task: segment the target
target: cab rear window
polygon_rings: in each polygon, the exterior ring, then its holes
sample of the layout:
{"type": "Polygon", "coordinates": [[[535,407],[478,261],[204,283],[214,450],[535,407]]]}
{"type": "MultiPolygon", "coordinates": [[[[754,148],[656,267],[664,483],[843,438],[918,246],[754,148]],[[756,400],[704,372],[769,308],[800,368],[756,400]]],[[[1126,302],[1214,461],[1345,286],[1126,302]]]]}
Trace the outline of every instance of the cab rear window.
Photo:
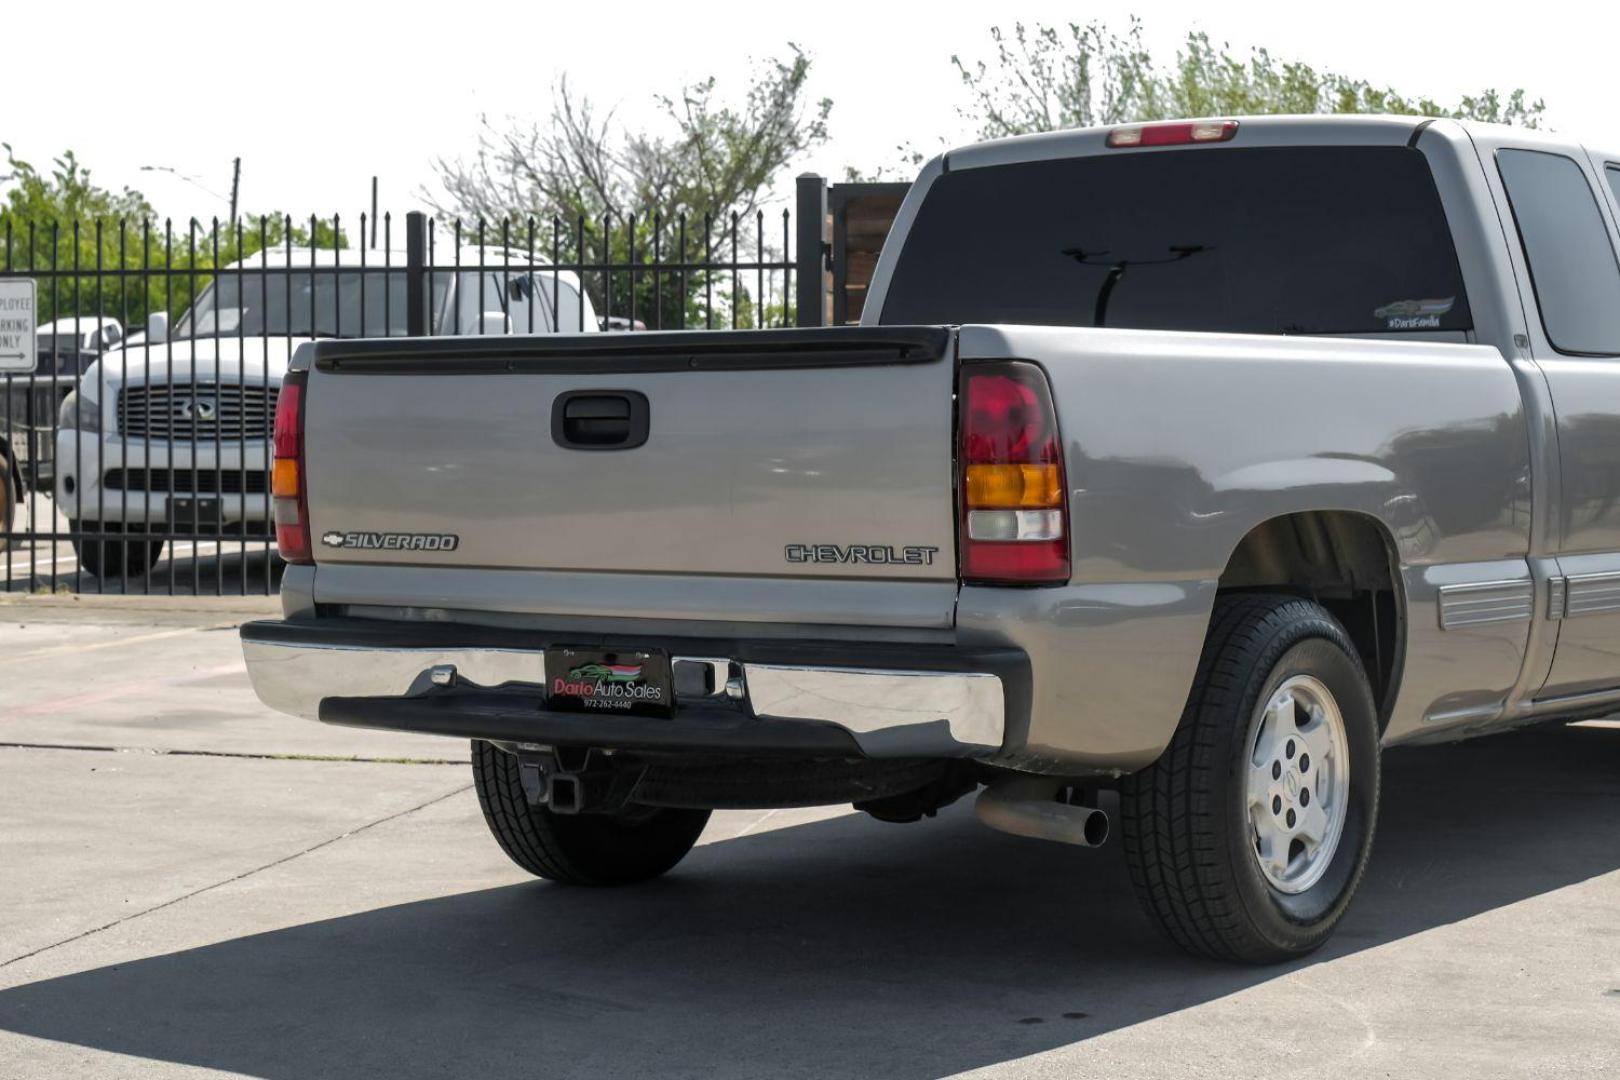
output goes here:
{"type": "Polygon", "coordinates": [[[881,318],[884,323],[999,323],[1279,334],[1348,334],[1468,330],[1473,326],[1452,239],[1429,166],[1420,152],[1403,147],[1303,147],[1169,151],[1108,155],[971,169],[943,174],[930,189],[900,255],[881,318]]]}

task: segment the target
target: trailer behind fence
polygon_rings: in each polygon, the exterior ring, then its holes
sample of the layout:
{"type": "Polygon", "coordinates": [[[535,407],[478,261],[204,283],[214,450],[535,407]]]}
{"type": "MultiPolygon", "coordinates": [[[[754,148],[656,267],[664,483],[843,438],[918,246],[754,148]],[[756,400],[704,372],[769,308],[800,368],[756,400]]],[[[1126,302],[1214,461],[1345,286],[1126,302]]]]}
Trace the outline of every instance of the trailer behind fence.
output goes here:
{"type": "Polygon", "coordinates": [[[796,239],[789,212],[693,218],[656,212],[593,221],[552,217],[496,222],[439,221],[420,214],[294,219],[262,216],[233,222],[29,221],[0,217],[0,280],[33,280],[41,335],[33,369],[0,374],[0,578],[5,590],[212,594],[271,593],[276,584],[270,475],[275,407],[281,376],[296,346],[317,337],[586,333],[818,325],[823,321],[828,247],[825,184],[800,188],[800,205],[812,208],[796,239]]]}

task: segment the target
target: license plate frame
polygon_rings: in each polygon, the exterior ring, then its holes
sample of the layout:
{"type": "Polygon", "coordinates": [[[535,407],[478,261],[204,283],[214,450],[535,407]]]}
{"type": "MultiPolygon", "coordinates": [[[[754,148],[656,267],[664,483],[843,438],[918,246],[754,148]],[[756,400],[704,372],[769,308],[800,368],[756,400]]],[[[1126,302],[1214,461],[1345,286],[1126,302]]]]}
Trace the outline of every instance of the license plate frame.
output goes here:
{"type": "Polygon", "coordinates": [[[557,646],[545,649],[547,709],[607,715],[669,716],[673,705],[673,680],[669,654],[657,649],[609,649],[580,646],[557,646]]]}

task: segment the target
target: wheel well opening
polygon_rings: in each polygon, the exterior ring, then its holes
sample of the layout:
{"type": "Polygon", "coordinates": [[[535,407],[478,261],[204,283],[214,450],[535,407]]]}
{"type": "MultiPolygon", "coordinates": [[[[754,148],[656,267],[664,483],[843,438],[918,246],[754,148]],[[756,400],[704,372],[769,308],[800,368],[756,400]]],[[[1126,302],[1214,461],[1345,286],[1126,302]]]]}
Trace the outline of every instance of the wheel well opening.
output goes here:
{"type": "Polygon", "coordinates": [[[1386,723],[1399,682],[1405,631],[1398,594],[1398,564],[1393,546],[1381,525],[1367,515],[1345,511],[1307,511],[1271,519],[1255,527],[1239,542],[1218,582],[1220,591],[1268,591],[1289,593],[1314,599],[1338,619],[1352,639],[1370,679],[1381,727],[1386,723]]]}

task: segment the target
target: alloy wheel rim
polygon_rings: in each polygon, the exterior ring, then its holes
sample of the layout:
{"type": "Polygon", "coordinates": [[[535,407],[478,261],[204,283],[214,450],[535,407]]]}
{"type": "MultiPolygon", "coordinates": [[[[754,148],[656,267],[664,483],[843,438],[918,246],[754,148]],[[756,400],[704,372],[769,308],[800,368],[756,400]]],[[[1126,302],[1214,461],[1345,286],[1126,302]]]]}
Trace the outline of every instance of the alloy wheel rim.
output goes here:
{"type": "Polygon", "coordinates": [[[1246,807],[1252,851],[1262,874],[1273,888],[1290,895],[1305,892],[1319,881],[1330,866],[1344,831],[1349,795],[1349,753],[1344,719],[1331,693],[1321,681],[1309,675],[1296,675],[1283,681],[1260,706],[1250,724],[1246,770],[1246,807]]]}

